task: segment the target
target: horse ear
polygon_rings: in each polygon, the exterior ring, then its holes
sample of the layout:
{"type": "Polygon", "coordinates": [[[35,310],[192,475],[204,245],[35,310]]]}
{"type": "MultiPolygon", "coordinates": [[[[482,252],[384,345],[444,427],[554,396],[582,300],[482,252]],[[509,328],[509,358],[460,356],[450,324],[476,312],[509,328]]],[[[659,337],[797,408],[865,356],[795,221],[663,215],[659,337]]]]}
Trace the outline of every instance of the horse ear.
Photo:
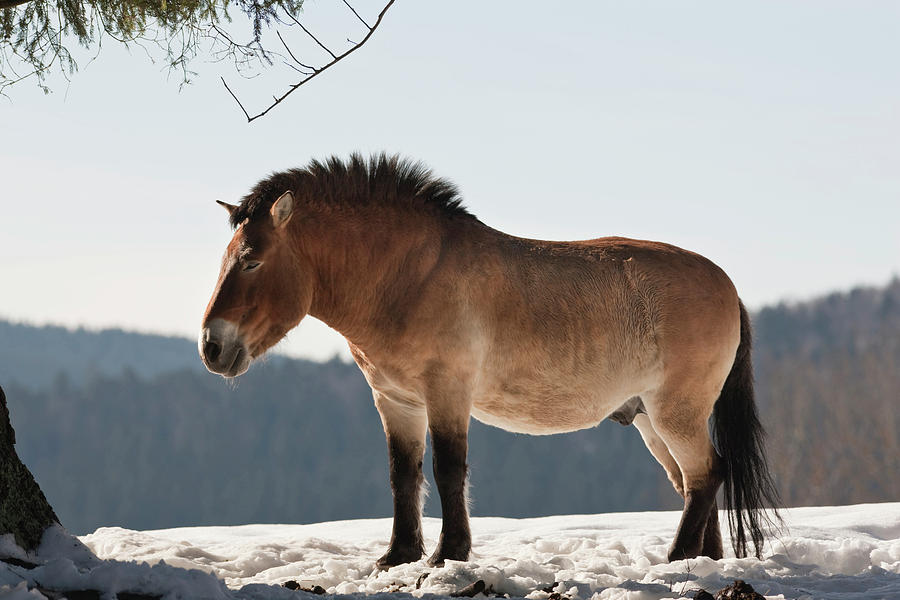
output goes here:
{"type": "Polygon", "coordinates": [[[229,215],[233,215],[234,211],[238,209],[238,206],[227,203],[220,200],[216,200],[217,205],[218,204],[224,208],[228,211],[229,215]]]}
{"type": "Polygon", "coordinates": [[[293,212],[293,195],[291,191],[287,191],[278,198],[273,205],[270,211],[275,226],[280,227],[287,223],[293,212]]]}

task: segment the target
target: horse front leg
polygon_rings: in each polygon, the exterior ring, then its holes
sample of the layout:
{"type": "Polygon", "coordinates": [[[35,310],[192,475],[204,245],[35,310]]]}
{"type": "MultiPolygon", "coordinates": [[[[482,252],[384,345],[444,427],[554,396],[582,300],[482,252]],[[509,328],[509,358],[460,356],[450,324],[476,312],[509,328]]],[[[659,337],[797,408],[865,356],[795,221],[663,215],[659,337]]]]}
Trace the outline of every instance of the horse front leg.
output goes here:
{"type": "Polygon", "coordinates": [[[389,547],[386,553],[376,561],[376,566],[381,569],[419,560],[425,552],[421,526],[424,478],[422,470],[427,420],[424,407],[417,407],[401,401],[396,401],[376,392],[375,403],[383,422],[389,451],[390,473],[394,512],[392,533],[389,547]]]}
{"type": "Polygon", "coordinates": [[[462,430],[455,428],[444,428],[432,425],[431,430],[434,476],[439,491],[443,516],[442,527],[437,547],[427,563],[432,566],[442,566],[445,560],[453,560],[464,561],[468,560],[471,544],[466,486],[467,470],[467,421],[462,430]]]}

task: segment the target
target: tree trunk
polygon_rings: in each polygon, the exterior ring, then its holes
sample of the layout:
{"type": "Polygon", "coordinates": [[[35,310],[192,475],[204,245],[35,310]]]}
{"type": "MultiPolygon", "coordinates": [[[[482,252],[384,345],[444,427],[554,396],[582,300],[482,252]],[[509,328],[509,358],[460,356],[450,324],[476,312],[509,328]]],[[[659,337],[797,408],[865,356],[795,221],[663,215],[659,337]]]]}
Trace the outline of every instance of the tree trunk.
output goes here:
{"type": "Polygon", "coordinates": [[[40,543],[44,531],[53,524],[58,524],[59,520],[30,472],[19,458],[15,450],[15,433],[10,421],[5,394],[0,387],[0,534],[13,533],[18,545],[27,551],[35,550],[40,543]]]}
{"type": "Polygon", "coordinates": [[[0,9],[12,8],[22,4],[26,3],[31,0],[0,0],[0,9]]]}

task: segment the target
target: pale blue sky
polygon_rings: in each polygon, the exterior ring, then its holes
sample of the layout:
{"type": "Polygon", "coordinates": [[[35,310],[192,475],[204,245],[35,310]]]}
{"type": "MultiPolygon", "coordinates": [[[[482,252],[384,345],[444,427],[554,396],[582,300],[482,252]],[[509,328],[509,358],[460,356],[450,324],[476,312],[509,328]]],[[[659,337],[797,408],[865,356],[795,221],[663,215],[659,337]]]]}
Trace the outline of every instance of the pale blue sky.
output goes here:
{"type": "MultiPolygon", "coordinates": [[[[0,318],[96,327],[114,326],[193,337],[217,274],[219,258],[231,233],[215,198],[234,202],[270,170],[305,164],[311,157],[385,150],[421,159],[461,187],[468,207],[486,223],[515,235],[559,239],[622,235],[668,241],[707,255],[729,272],[749,307],[785,299],[801,299],[862,283],[882,284],[900,272],[900,4],[893,2],[600,2],[566,3],[398,0],[369,45],[301,90],[264,119],[248,126],[217,80],[223,66],[196,61],[197,83],[182,90],[138,50],[126,54],[108,40],[99,58],[48,97],[26,84],[11,90],[11,101],[0,100],[0,245],[0,318]]],[[[306,4],[307,21],[333,43],[361,32],[339,0],[315,0],[306,4]]],[[[305,322],[280,348],[292,354],[323,358],[343,349],[342,339],[321,326],[305,322]]],[[[278,89],[272,80],[235,81],[242,93],[263,99],[278,89]]],[[[367,17],[378,12],[380,1],[355,3],[367,17]]],[[[315,48],[301,49],[313,61],[315,48]]]]}

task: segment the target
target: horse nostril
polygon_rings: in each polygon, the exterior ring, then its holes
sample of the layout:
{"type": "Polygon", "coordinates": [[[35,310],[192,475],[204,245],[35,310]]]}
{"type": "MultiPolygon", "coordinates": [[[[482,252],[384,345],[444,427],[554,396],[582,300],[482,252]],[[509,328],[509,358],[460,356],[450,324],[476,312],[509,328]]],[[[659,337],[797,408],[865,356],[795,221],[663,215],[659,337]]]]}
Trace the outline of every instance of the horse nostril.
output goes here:
{"type": "Polygon", "coordinates": [[[212,363],[216,362],[221,353],[222,349],[220,345],[215,342],[211,341],[206,341],[204,347],[204,353],[208,361],[212,363]]]}

